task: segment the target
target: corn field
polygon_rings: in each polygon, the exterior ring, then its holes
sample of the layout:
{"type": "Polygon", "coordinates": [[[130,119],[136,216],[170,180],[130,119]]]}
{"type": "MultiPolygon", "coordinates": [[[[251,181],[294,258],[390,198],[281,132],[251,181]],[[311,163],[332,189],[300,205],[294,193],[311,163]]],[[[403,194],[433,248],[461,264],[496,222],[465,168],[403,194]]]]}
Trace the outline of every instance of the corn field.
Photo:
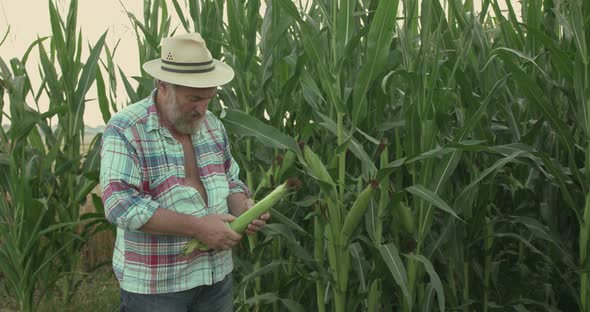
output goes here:
{"type": "Polygon", "coordinates": [[[590,311],[590,2],[585,0],[523,0],[518,3],[501,0],[226,0],[144,0],[143,16],[127,15],[137,40],[137,51],[120,51],[104,43],[107,33],[88,45],[77,19],[78,1],[72,0],[63,14],[53,0],[47,1],[53,35],[33,41],[24,55],[0,59],[0,124],[10,123],[10,129],[0,129],[0,278],[20,311],[34,311],[57,293],[66,305],[80,284],[81,250],[96,233],[114,230],[104,217],[101,199],[92,192],[98,184],[100,135],[84,144],[84,113],[86,105],[99,105],[105,122],[118,110],[117,98],[130,104],[149,95],[153,85],[150,76],[128,77],[117,65],[118,53],[138,53],[140,64],[159,57],[159,40],[175,33],[200,31],[214,57],[232,65],[237,77],[221,90],[209,108],[222,120],[230,135],[233,154],[241,167],[241,175],[258,200],[292,176],[304,183],[272,209],[272,221],[256,236],[250,237],[235,251],[234,302],[236,311],[590,311]],[[33,86],[25,66],[31,57],[38,57],[41,83],[33,86]],[[80,213],[80,208],[90,196],[97,212],[80,213]],[[38,108],[42,98],[50,101],[47,111],[38,108]],[[172,24],[172,16],[179,17],[179,25],[172,24]],[[120,84],[127,94],[116,94],[120,84]]]}

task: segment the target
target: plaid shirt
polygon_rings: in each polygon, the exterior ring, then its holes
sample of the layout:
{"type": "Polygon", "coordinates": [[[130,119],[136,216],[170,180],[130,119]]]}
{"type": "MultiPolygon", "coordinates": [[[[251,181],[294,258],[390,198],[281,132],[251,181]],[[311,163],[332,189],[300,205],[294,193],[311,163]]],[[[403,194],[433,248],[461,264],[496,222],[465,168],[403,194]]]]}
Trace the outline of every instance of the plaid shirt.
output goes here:
{"type": "Polygon", "coordinates": [[[100,179],[106,218],[118,227],[113,259],[113,269],[122,289],[130,292],[144,294],[156,294],[182,291],[201,285],[209,285],[221,281],[233,268],[231,251],[196,252],[188,256],[181,256],[181,250],[191,238],[169,235],[154,235],[137,230],[146,223],[159,207],[200,217],[212,214],[228,214],[227,196],[237,192],[249,193],[245,184],[238,179],[239,167],[231,155],[227,136],[221,121],[208,111],[199,133],[192,136],[199,174],[208,196],[209,206],[205,204],[197,190],[183,183],[185,176],[183,147],[161,123],[156,111],[154,90],[151,96],[122,110],[109,121],[103,134],[100,179]]]}

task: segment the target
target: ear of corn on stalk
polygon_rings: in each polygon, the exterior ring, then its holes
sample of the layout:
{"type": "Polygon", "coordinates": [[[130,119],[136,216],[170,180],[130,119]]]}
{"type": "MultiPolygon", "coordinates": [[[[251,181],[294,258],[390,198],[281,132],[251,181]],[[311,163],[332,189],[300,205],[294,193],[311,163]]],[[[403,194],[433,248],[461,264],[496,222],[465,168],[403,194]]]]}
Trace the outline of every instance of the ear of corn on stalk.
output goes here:
{"type": "Polygon", "coordinates": [[[341,244],[344,245],[348,243],[349,238],[360,222],[367,208],[374,190],[378,186],[377,182],[372,182],[362,191],[346,216],[341,232],[340,239],[341,244]]]}
{"type": "Polygon", "coordinates": [[[375,279],[371,284],[369,291],[368,298],[368,306],[367,311],[371,312],[378,311],[379,311],[379,300],[381,297],[381,280],[379,279],[375,279]]]}
{"type": "Polygon", "coordinates": [[[272,164],[266,171],[263,176],[261,181],[258,186],[255,193],[256,195],[261,189],[267,188],[274,187],[274,181],[282,181],[284,176],[291,171],[294,166],[297,159],[296,153],[288,149],[284,156],[280,155],[276,157],[272,164]]]}
{"type": "MultiPolygon", "coordinates": [[[[287,181],[277,187],[269,194],[264,198],[233,221],[227,224],[231,229],[241,234],[246,230],[248,225],[254,220],[258,218],[263,214],[268,211],[286,195],[288,190],[294,187],[299,186],[301,182],[296,179],[288,179],[287,181]]],[[[210,249],[207,245],[194,238],[184,246],[183,252],[184,256],[190,254],[196,250],[206,251],[210,249]]]]}
{"type": "Polygon", "coordinates": [[[334,182],[324,165],[320,159],[311,149],[308,145],[305,145],[304,150],[304,154],[305,160],[311,172],[317,180],[327,183],[334,186],[334,182]]]}
{"type": "Polygon", "coordinates": [[[406,205],[404,201],[400,201],[396,206],[398,214],[398,216],[400,219],[402,228],[405,232],[409,234],[413,234],[414,232],[414,221],[412,212],[408,206],[406,205]]]}
{"type": "Polygon", "coordinates": [[[277,178],[280,182],[284,176],[289,172],[291,168],[293,168],[297,159],[297,154],[291,150],[288,150],[285,154],[278,172],[277,177],[277,178]]]}

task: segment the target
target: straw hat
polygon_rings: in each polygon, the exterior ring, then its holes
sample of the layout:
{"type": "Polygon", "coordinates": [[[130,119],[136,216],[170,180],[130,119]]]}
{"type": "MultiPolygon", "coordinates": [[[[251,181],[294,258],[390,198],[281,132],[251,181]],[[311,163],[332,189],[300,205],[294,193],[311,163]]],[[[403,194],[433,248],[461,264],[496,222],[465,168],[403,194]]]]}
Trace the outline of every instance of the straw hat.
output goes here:
{"type": "Polygon", "coordinates": [[[220,86],[227,83],[233,79],[234,75],[233,69],[229,66],[213,58],[210,52],[207,48],[205,42],[199,33],[189,33],[161,39],[161,58],[149,61],[143,65],[143,69],[153,77],[162,81],[175,84],[189,87],[204,88],[220,86]]]}

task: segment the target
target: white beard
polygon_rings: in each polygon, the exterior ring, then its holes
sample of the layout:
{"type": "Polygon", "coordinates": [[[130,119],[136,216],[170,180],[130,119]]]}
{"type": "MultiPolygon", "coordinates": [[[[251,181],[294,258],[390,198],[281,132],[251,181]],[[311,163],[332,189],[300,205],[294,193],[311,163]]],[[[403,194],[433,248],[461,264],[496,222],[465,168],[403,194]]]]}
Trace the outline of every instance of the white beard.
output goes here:
{"type": "Polygon", "coordinates": [[[178,132],[191,135],[198,133],[203,123],[204,116],[200,116],[196,121],[192,119],[200,114],[196,112],[184,113],[180,112],[180,105],[177,100],[175,90],[171,88],[170,91],[168,101],[168,105],[165,106],[165,110],[171,125],[175,127],[178,132]]]}

